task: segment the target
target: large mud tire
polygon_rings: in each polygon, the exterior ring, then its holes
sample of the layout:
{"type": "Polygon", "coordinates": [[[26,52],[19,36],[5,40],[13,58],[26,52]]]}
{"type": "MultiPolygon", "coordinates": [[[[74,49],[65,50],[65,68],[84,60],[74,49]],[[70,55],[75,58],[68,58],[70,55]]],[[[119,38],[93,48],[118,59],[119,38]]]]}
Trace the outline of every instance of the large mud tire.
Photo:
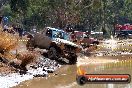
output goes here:
{"type": "Polygon", "coordinates": [[[97,49],[97,45],[99,45],[99,43],[100,42],[97,41],[93,42],[93,46],[97,49]]]}
{"type": "Polygon", "coordinates": [[[72,55],[67,59],[69,59],[69,63],[70,65],[75,64],[76,64],[77,60],[77,55],[72,55]]]}
{"type": "Polygon", "coordinates": [[[97,41],[93,42],[93,45],[99,45],[99,43],[100,42],[97,41]]]}
{"type": "Polygon", "coordinates": [[[56,48],[54,47],[50,47],[48,51],[48,58],[53,59],[58,59],[59,57],[59,55],[56,48]]]}

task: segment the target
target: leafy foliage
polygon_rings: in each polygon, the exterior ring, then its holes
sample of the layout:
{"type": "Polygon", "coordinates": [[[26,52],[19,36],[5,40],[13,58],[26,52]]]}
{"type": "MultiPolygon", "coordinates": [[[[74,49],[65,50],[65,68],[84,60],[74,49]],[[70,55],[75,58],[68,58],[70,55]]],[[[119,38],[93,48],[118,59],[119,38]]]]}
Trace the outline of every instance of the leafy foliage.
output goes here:
{"type": "Polygon", "coordinates": [[[29,1],[27,0],[11,0],[10,3],[11,10],[14,12],[16,12],[24,15],[26,13],[29,3],[29,1]]]}
{"type": "Polygon", "coordinates": [[[124,23],[119,19],[124,17],[129,19],[132,20],[132,0],[10,0],[10,2],[2,7],[2,14],[5,15],[11,16],[12,20],[12,22],[17,23],[23,24],[26,28],[26,29],[31,28],[36,25],[38,29],[41,29],[46,26],[52,26],[56,27],[65,28],[67,24],[68,25],[73,25],[84,26],[79,30],[82,30],[82,28],[85,28],[85,30],[99,30],[106,27],[105,25],[107,24],[107,26],[109,29],[113,29],[113,25],[117,23],[124,23]]]}

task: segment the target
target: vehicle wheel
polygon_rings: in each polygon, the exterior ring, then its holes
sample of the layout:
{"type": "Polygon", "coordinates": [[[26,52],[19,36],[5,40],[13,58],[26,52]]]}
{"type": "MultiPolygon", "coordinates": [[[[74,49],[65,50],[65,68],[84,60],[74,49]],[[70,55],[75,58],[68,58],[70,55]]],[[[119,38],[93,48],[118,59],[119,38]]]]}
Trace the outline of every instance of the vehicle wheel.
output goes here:
{"type": "Polygon", "coordinates": [[[72,64],[70,65],[75,64],[76,64],[77,60],[77,55],[72,55],[70,56],[69,57],[69,64],[72,64]]]}
{"type": "Polygon", "coordinates": [[[55,47],[50,47],[50,49],[48,51],[48,58],[53,59],[58,59],[59,57],[58,53],[55,47]]]}
{"type": "Polygon", "coordinates": [[[127,36],[120,36],[120,40],[125,39],[127,39],[127,36]]]}
{"type": "Polygon", "coordinates": [[[119,37],[119,40],[122,40],[122,37],[119,37]]]}
{"type": "Polygon", "coordinates": [[[93,45],[98,45],[99,43],[100,42],[97,41],[93,42],[93,45]]]}
{"type": "Polygon", "coordinates": [[[97,44],[98,46],[99,42],[93,42],[93,47],[94,45],[97,50],[97,44]]]}
{"type": "Polygon", "coordinates": [[[80,85],[84,85],[86,82],[86,78],[83,76],[78,76],[76,79],[77,83],[80,85]]]}

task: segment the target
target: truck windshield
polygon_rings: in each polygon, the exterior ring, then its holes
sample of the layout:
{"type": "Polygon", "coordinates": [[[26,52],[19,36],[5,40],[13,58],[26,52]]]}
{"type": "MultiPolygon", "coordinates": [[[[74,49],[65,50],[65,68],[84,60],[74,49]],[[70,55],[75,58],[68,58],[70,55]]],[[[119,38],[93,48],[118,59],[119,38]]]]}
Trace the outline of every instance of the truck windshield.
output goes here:
{"type": "Polygon", "coordinates": [[[69,40],[68,34],[66,32],[62,31],[58,31],[54,30],[53,33],[53,38],[59,38],[67,40],[69,40]]]}

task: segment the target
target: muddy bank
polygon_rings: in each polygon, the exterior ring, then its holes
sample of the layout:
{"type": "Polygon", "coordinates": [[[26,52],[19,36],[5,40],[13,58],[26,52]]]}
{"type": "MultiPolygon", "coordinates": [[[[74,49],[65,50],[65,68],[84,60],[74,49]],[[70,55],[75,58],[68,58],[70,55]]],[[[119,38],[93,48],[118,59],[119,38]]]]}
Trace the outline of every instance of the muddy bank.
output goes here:
{"type": "Polygon", "coordinates": [[[60,65],[56,62],[56,61],[48,59],[48,58],[43,57],[39,57],[39,60],[38,58],[35,64],[32,64],[34,63],[29,64],[26,66],[27,70],[25,74],[17,73],[19,72],[11,73],[10,73],[6,75],[1,75],[0,77],[1,81],[0,79],[0,84],[1,88],[7,88],[15,86],[19,84],[24,81],[34,79],[36,77],[46,77],[50,76],[47,74],[52,73],[56,70],[62,66],[60,65]]]}
{"type": "Polygon", "coordinates": [[[62,66],[61,68],[54,72],[56,73],[52,74],[49,74],[51,75],[47,78],[36,78],[32,80],[27,81],[23,83],[22,83],[19,85],[15,87],[12,88],[45,88],[43,87],[48,88],[58,88],[62,86],[63,85],[69,84],[73,82],[75,82],[76,75],[76,71],[77,69],[76,65],[65,65],[67,66],[62,66]]]}
{"type": "Polygon", "coordinates": [[[2,75],[6,75],[12,73],[16,72],[15,71],[15,69],[1,62],[0,63],[0,74],[2,75]]]}
{"type": "MultiPolygon", "coordinates": [[[[31,80],[25,82],[20,84],[19,86],[13,87],[14,88],[45,88],[43,87],[48,88],[107,88],[108,85],[108,88],[130,88],[128,87],[132,85],[131,83],[129,84],[87,84],[83,86],[78,85],[76,82],[76,77],[75,72],[77,72],[70,68],[74,68],[74,69],[77,67],[68,66],[67,69],[61,73],[61,72],[59,72],[60,74],[57,75],[59,76],[55,75],[57,76],[52,76],[46,79],[47,78],[38,78],[31,80]],[[67,71],[66,70],[67,70],[70,69],[72,73],[71,74],[67,71]]],[[[88,73],[94,73],[92,74],[99,73],[101,74],[106,73],[112,73],[110,74],[115,73],[115,74],[119,73],[122,74],[126,73],[132,75],[131,73],[132,73],[130,70],[129,72],[130,69],[123,68],[119,70],[119,71],[111,69],[103,70],[102,72],[102,70],[98,72],[95,71],[91,72],[88,73]],[[123,71],[124,70],[126,71],[123,71]]],[[[120,68],[115,68],[118,69],[120,68]]]]}

